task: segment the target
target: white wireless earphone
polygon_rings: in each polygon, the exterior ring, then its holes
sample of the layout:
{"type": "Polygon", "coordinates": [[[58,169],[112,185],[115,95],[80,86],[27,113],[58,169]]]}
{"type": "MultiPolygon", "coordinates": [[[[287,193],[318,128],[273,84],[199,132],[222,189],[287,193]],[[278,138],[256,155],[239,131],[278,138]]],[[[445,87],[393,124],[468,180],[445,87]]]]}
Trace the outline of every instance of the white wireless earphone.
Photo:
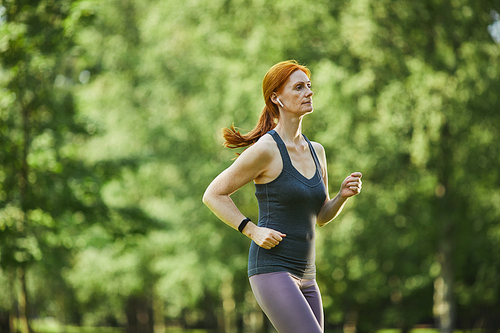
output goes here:
{"type": "Polygon", "coordinates": [[[283,107],[284,107],[283,103],[281,102],[279,98],[277,98],[277,100],[280,106],[283,107]]]}

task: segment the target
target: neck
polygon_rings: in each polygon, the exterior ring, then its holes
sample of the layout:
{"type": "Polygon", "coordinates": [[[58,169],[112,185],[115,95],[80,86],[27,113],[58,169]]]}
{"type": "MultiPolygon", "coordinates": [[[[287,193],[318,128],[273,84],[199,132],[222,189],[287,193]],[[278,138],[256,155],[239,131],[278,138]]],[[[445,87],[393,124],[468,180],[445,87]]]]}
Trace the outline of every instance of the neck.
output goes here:
{"type": "Polygon", "coordinates": [[[280,118],[275,130],[280,136],[285,143],[292,144],[298,144],[303,140],[302,135],[302,120],[303,116],[297,117],[290,117],[285,113],[281,113],[280,118]]]}

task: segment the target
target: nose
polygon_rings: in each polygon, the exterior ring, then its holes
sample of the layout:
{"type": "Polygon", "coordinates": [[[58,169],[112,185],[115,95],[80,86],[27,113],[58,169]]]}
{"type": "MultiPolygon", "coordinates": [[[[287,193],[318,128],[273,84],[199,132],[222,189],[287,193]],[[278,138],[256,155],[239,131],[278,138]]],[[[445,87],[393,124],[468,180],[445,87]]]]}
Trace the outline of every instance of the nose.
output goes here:
{"type": "Polygon", "coordinates": [[[308,88],[307,94],[306,94],[309,98],[311,95],[311,98],[314,93],[311,89],[311,88],[308,87],[307,90],[308,88]]]}

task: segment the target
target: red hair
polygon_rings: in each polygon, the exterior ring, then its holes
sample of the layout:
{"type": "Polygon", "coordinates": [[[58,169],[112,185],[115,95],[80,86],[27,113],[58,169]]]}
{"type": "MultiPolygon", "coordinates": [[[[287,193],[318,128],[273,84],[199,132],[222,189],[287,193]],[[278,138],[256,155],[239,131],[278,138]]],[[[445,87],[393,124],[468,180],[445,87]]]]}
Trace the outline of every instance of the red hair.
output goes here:
{"type": "Polygon", "coordinates": [[[278,106],[273,103],[271,99],[273,93],[279,91],[293,72],[297,70],[301,70],[310,78],[311,72],[307,67],[300,65],[294,60],[289,60],[278,63],[270,68],[264,77],[262,85],[265,104],[266,104],[261,114],[257,124],[253,130],[246,134],[242,134],[232,125],[228,128],[223,128],[223,136],[225,140],[224,146],[230,148],[248,147],[257,141],[262,136],[275,127],[279,118],[279,111],[278,106]]]}

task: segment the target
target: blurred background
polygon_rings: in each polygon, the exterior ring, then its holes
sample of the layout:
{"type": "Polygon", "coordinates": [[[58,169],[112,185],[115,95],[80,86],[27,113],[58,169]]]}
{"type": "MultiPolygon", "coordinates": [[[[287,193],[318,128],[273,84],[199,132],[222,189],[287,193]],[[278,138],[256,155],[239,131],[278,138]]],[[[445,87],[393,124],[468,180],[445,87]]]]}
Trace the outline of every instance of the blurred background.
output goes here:
{"type": "MultiPolygon", "coordinates": [[[[500,0],[314,0],[107,0],[1,0],[0,11],[0,332],[24,332],[274,332],[253,298],[246,275],[248,239],[220,222],[201,202],[203,192],[213,178],[233,162],[234,152],[222,147],[221,128],[234,124],[246,132],[253,128],[263,107],[261,84],[265,72],[278,61],[294,59],[312,69],[315,111],[304,119],[304,134],[325,146],[329,167],[330,194],[335,195],[343,178],[352,171],[363,171],[363,193],[350,201],[339,218],[317,232],[317,280],[322,291],[327,332],[498,332],[500,325],[500,49],[500,0]]],[[[232,196],[244,214],[256,220],[258,211],[252,183],[232,196]]]]}

